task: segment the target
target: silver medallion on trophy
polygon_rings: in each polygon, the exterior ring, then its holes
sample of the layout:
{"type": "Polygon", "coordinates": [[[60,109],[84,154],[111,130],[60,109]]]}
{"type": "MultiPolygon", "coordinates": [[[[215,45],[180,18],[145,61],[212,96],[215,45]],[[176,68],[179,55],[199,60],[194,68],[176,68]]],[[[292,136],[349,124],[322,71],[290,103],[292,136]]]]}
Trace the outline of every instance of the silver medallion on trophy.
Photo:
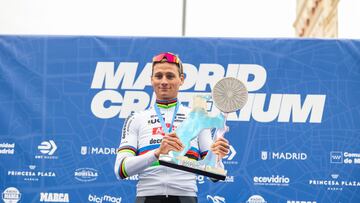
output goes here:
{"type": "Polygon", "coordinates": [[[202,130],[207,129],[216,129],[213,139],[215,141],[218,137],[223,136],[227,132],[228,128],[226,125],[226,121],[227,115],[240,109],[246,104],[248,96],[248,92],[244,84],[238,79],[231,77],[227,77],[218,81],[213,88],[212,92],[212,99],[215,105],[221,112],[215,116],[209,116],[207,110],[207,103],[211,98],[210,96],[195,96],[192,109],[187,118],[175,131],[180,140],[183,144],[185,146],[183,150],[179,152],[172,151],[167,154],[161,154],[159,158],[159,163],[162,165],[206,176],[220,180],[225,180],[227,172],[221,165],[221,161],[218,156],[209,150],[205,158],[199,161],[186,157],[185,155],[191,147],[191,141],[197,137],[202,130]]]}

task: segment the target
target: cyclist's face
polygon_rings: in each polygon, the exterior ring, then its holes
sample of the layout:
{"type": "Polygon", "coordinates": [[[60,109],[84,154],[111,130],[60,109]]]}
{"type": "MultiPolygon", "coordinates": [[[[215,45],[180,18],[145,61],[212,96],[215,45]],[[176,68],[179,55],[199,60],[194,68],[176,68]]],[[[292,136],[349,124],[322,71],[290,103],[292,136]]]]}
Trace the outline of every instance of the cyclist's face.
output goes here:
{"type": "Polygon", "coordinates": [[[183,83],[184,81],[184,76],[179,74],[179,71],[177,65],[170,63],[165,62],[163,63],[157,63],[153,68],[153,74],[151,78],[151,83],[155,92],[157,99],[166,100],[174,98],[176,98],[180,87],[183,83]]]}

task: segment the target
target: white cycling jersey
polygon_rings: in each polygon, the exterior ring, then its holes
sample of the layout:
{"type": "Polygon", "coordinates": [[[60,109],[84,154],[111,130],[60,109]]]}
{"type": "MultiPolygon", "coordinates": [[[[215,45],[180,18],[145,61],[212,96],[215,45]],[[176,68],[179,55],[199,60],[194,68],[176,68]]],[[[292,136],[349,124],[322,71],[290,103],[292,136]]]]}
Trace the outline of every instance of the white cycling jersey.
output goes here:
{"type": "MultiPolygon", "coordinates": [[[[196,196],[197,188],[195,174],[159,165],[157,159],[154,154],[155,149],[159,147],[164,135],[160,121],[153,107],[147,110],[135,113],[131,115],[125,120],[122,132],[121,142],[118,151],[115,164],[115,172],[118,179],[123,179],[138,173],[137,196],[172,195],[179,196],[196,196]]],[[[211,129],[205,129],[200,133],[198,137],[191,141],[191,148],[186,154],[189,158],[200,159],[204,157],[212,144],[211,129]]],[[[158,105],[167,127],[169,128],[176,105],[170,104],[168,105],[158,105]]],[[[191,109],[180,105],[173,123],[173,130],[181,124],[186,118],[191,109]]]]}

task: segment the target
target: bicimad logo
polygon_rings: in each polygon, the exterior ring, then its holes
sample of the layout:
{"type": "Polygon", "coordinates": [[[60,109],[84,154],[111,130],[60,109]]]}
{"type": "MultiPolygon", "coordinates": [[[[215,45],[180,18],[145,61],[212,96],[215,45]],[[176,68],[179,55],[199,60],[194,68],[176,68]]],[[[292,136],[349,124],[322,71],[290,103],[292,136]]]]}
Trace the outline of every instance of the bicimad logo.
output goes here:
{"type": "Polygon", "coordinates": [[[215,196],[207,195],[207,200],[210,200],[214,203],[225,203],[225,198],[221,196],[215,196]]]}
{"type": "Polygon", "coordinates": [[[4,202],[5,203],[17,203],[21,198],[21,194],[17,188],[13,187],[9,187],[7,188],[6,188],[2,194],[2,198],[4,202]]]}

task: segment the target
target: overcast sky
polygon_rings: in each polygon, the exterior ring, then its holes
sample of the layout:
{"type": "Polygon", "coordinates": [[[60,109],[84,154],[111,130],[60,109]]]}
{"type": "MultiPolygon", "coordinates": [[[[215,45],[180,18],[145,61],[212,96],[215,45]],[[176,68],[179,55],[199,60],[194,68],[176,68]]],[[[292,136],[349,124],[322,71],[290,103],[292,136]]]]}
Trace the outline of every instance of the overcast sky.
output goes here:
{"type": "MultiPolygon", "coordinates": [[[[62,0],[0,0],[0,34],[39,34],[72,35],[103,35],[126,36],[182,36],[182,10],[183,0],[62,0]]],[[[295,20],[296,0],[187,0],[186,31],[186,36],[215,37],[295,37],[295,32],[293,26],[295,20]]],[[[360,39],[360,28],[358,24],[360,5],[360,0],[340,0],[339,7],[339,37],[360,39]]]]}

